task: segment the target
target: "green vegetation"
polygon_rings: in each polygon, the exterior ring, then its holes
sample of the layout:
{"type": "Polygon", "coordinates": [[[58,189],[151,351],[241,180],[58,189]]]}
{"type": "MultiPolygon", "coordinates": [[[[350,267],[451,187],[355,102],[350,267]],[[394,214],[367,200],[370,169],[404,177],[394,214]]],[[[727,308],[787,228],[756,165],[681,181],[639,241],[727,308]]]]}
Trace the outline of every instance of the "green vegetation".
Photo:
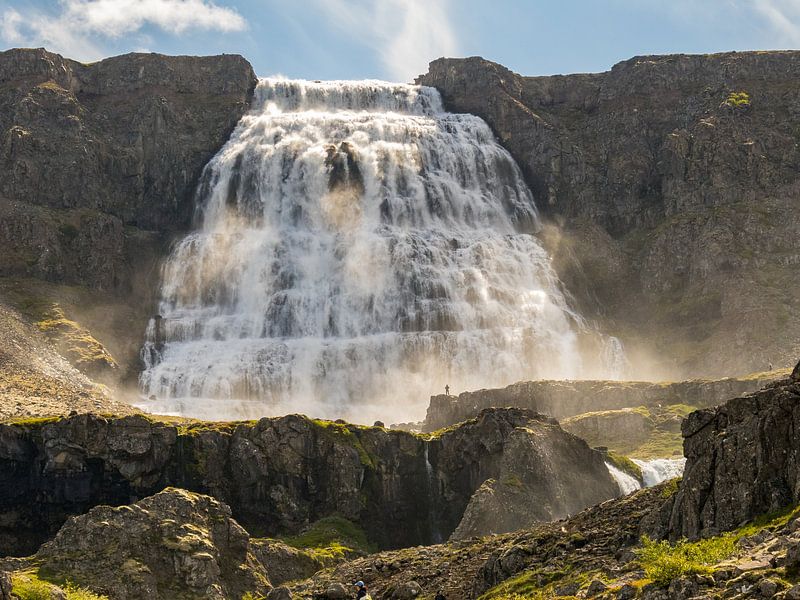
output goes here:
{"type": "Polygon", "coordinates": [[[540,570],[526,571],[506,580],[488,591],[479,598],[479,600],[507,600],[530,599],[537,600],[554,597],[553,588],[555,584],[563,584],[565,579],[583,586],[598,574],[594,571],[576,574],[568,566],[558,570],[540,570]]]}
{"type": "Polygon", "coordinates": [[[653,541],[645,535],[642,539],[642,547],[636,551],[640,564],[648,578],[662,585],[666,585],[673,579],[692,574],[706,574],[712,572],[712,566],[735,555],[737,551],[737,544],[741,539],[755,534],[765,529],[773,530],[786,525],[789,521],[800,513],[800,506],[794,505],[780,510],[760,516],[737,530],[720,535],[692,542],[682,540],[672,545],[667,541],[653,541]]]}
{"type": "Polygon", "coordinates": [[[38,428],[46,424],[60,421],[64,417],[58,416],[52,416],[48,417],[41,417],[27,418],[13,419],[3,422],[6,424],[27,428],[38,428]]]}
{"type": "Polygon", "coordinates": [[[634,450],[630,452],[630,455],[638,459],[646,460],[658,458],[664,458],[682,455],[683,447],[683,438],[679,432],[659,431],[654,431],[646,442],[634,450]]]}
{"type": "Polygon", "coordinates": [[[63,310],[56,302],[55,303],[45,310],[36,324],[39,329],[55,342],[59,349],[72,364],[79,368],[103,366],[116,369],[117,363],[101,343],[79,324],[67,318],[63,310]]]}
{"type": "Polygon", "coordinates": [[[307,550],[316,557],[324,561],[340,560],[349,556],[373,553],[376,549],[370,544],[364,531],[348,520],[339,516],[329,516],[315,522],[298,535],[282,539],[286,544],[299,549],[307,550]]]}
{"type": "Polygon", "coordinates": [[[645,535],[642,539],[642,547],[636,551],[640,563],[645,573],[646,577],[659,584],[665,585],[674,579],[693,574],[706,574],[712,571],[711,566],[734,555],[736,551],[736,538],[729,534],[721,536],[690,542],[683,540],[678,542],[674,545],[665,540],[657,541],[652,540],[645,535]]]}
{"type": "Polygon", "coordinates": [[[261,595],[255,595],[251,592],[245,592],[242,597],[241,600],[263,600],[265,597],[261,595]]]}
{"type": "Polygon", "coordinates": [[[643,479],[643,475],[640,467],[629,458],[620,454],[609,451],[607,455],[607,460],[618,469],[634,477],[641,483],[643,479]]]}
{"type": "Polygon", "coordinates": [[[739,108],[743,109],[751,107],[751,100],[749,94],[745,91],[740,91],[738,92],[731,92],[723,103],[723,105],[733,108],[739,108]]]}
{"type": "Polygon", "coordinates": [[[312,419],[311,423],[317,427],[322,433],[328,436],[336,442],[346,444],[353,447],[358,453],[360,460],[363,465],[374,469],[377,464],[377,459],[368,452],[357,435],[354,430],[367,429],[356,425],[340,423],[329,421],[316,419],[312,419]]]}
{"type": "Polygon", "coordinates": [[[677,493],[680,484],[682,480],[682,477],[677,477],[663,483],[663,485],[660,496],[664,499],[668,499],[677,493]]]}
{"type": "MultiPolygon", "coordinates": [[[[21,600],[50,600],[53,596],[51,591],[58,586],[41,579],[36,571],[27,571],[12,574],[12,593],[21,600]]],[[[67,581],[63,588],[66,595],[66,600],[108,600],[108,596],[98,595],[85,588],[80,587],[76,585],[71,581],[67,581]]]]}

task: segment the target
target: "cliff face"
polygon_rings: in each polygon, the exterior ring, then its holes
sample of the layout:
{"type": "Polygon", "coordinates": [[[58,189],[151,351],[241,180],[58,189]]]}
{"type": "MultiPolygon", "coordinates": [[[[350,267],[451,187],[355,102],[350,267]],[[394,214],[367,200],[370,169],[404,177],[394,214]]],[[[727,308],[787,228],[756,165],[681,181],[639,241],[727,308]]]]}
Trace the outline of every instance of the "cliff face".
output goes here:
{"type": "Polygon", "coordinates": [[[250,65],[241,56],[195,57],[170,57],[152,54],[129,54],[85,65],[39,49],[0,52],[0,128],[2,132],[0,194],[0,239],[5,249],[0,260],[0,274],[30,275],[61,282],[77,283],[109,290],[131,288],[134,283],[129,267],[139,256],[150,231],[165,233],[187,227],[192,213],[192,197],[201,169],[222,145],[247,107],[256,80],[250,65]]]}
{"type": "Polygon", "coordinates": [[[768,363],[785,364],[795,355],[800,323],[797,317],[798,291],[785,285],[800,260],[795,240],[800,232],[798,208],[800,154],[795,121],[800,109],[800,99],[792,92],[800,82],[800,52],[758,52],[695,56],[642,56],[620,63],[607,73],[526,78],[481,58],[436,60],[417,82],[439,88],[449,109],[483,116],[520,165],[549,224],[542,231],[563,280],[587,313],[596,315],[611,330],[621,335],[632,349],[651,347],[659,368],[691,376],[762,370],[768,363]]]}
{"type": "MultiPolygon", "coordinates": [[[[457,527],[474,492],[488,479],[496,478],[509,470],[503,465],[525,463],[529,470],[523,483],[535,490],[541,509],[503,524],[503,528],[526,526],[537,520],[558,518],[617,495],[618,490],[603,463],[603,456],[581,440],[562,431],[554,420],[514,408],[485,411],[477,419],[434,437],[426,438],[403,432],[311,420],[297,415],[238,424],[199,424],[180,428],[139,416],[111,419],[91,415],[0,425],[0,553],[29,553],[56,531],[70,515],[81,514],[98,504],[122,505],[172,485],[211,495],[230,506],[236,519],[253,534],[293,533],[322,517],[336,514],[360,525],[374,542],[384,547],[407,546],[443,540],[457,527]],[[530,447],[542,450],[531,455],[530,447]]],[[[485,534],[492,524],[489,518],[470,529],[485,534]]]]}
{"type": "Polygon", "coordinates": [[[193,192],[203,167],[222,145],[249,104],[256,78],[249,64],[240,56],[172,57],[153,54],[129,54],[86,65],[40,49],[17,49],[0,53],[0,279],[0,302],[5,298],[35,322],[44,316],[28,309],[75,294],[63,288],[44,295],[39,282],[84,286],[92,291],[66,316],[93,330],[99,322],[101,341],[116,350],[122,376],[136,369],[136,352],[157,285],[157,264],[173,233],[189,226],[193,210],[193,192]]]}
{"type": "Polygon", "coordinates": [[[683,480],[672,502],[665,508],[663,516],[669,518],[668,531],[672,538],[706,536],[733,529],[756,516],[800,501],[800,452],[797,445],[797,432],[800,428],[800,364],[793,375],[758,392],[731,400],[718,408],[695,412],[683,423],[684,447],[687,462],[683,480]]]}

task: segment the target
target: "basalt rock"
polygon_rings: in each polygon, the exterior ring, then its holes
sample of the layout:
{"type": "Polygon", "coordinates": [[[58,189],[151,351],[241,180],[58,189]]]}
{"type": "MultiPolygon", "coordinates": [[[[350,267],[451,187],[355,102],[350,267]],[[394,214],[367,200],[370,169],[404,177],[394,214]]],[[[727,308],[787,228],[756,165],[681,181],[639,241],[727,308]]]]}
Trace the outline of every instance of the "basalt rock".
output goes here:
{"type": "MultiPolygon", "coordinates": [[[[408,546],[445,539],[456,529],[474,492],[488,479],[501,477],[508,450],[520,462],[524,453],[543,447],[548,454],[526,456],[527,464],[536,469],[525,481],[540,486],[540,500],[555,507],[553,517],[614,496],[617,492],[599,454],[577,438],[564,433],[553,420],[520,409],[494,409],[440,435],[427,438],[400,431],[316,421],[295,415],[252,422],[178,427],[137,416],[115,419],[86,414],[48,422],[0,425],[0,552],[27,555],[58,529],[69,516],[83,513],[98,504],[123,505],[172,485],[210,495],[231,507],[234,518],[256,536],[294,533],[322,517],[337,514],[361,526],[373,542],[382,547],[408,546]],[[557,472],[547,470],[550,463],[561,466],[557,472]],[[576,484],[572,470],[582,475],[576,484]]],[[[549,518],[546,511],[535,518],[549,518]]]]}
{"type": "Polygon", "coordinates": [[[527,78],[480,57],[435,60],[417,82],[438,88],[449,111],[473,113],[485,119],[520,166],[549,225],[542,232],[561,279],[580,304],[584,315],[596,315],[602,324],[622,337],[629,348],[651,354],[641,365],[655,365],[668,376],[717,376],[763,370],[769,362],[784,364],[796,356],[800,319],[795,309],[800,291],[781,282],[791,281],[800,259],[795,241],[800,235],[798,212],[800,192],[800,149],[792,116],[800,112],[800,99],[788,92],[800,83],[800,52],[737,52],[711,55],[640,56],[617,64],[607,73],[527,78]]]}
{"type": "Polygon", "coordinates": [[[86,65],[40,49],[15,49],[0,53],[0,248],[0,275],[27,276],[127,293],[135,289],[137,268],[148,268],[148,254],[159,254],[162,235],[188,227],[193,211],[193,193],[202,168],[223,144],[247,107],[256,82],[251,66],[235,54],[213,57],[171,57],[154,54],[128,54],[86,65]]]}
{"type": "Polygon", "coordinates": [[[733,529],[757,516],[800,501],[800,450],[797,443],[797,433],[800,429],[800,382],[789,378],[770,385],[755,393],[731,400],[720,407],[694,412],[683,422],[684,450],[687,461],[683,479],[678,492],[662,512],[662,525],[668,523],[665,533],[673,538],[711,535],[733,529]]]}

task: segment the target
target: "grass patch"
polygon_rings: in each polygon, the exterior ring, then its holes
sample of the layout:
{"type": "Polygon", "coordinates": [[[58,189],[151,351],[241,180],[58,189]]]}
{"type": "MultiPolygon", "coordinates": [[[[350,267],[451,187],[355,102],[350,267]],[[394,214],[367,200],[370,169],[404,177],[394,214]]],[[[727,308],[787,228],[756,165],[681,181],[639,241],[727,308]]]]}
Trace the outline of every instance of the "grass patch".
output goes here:
{"type": "MultiPolygon", "coordinates": [[[[51,600],[53,591],[59,587],[40,578],[37,571],[27,571],[12,574],[12,593],[21,600],[51,600]]],[[[107,596],[97,594],[85,588],[79,586],[68,580],[62,588],[67,600],[108,600],[107,596]]]]}
{"type": "Polygon", "coordinates": [[[598,573],[592,571],[576,575],[571,568],[565,567],[557,570],[539,570],[525,571],[499,584],[482,595],[478,600],[485,600],[532,599],[537,600],[555,597],[553,587],[568,580],[583,586],[598,573]]]}
{"type": "Polygon", "coordinates": [[[800,505],[792,505],[785,508],[762,515],[738,529],[721,535],[692,542],[682,540],[672,545],[667,540],[655,541],[646,536],[642,537],[642,547],[636,550],[639,562],[645,573],[646,577],[661,585],[668,585],[673,579],[693,574],[710,574],[714,565],[735,555],[738,551],[737,543],[742,539],[753,535],[766,529],[773,530],[783,527],[800,513],[800,505]]]}
{"type": "Polygon", "coordinates": [[[651,435],[647,442],[630,452],[631,456],[638,459],[647,460],[659,458],[667,458],[675,456],[682,456],[683,452],[683,438],[679,432],[655,431],[651,435]]]}
{"type": "Polygon", "coordinates": [[[60,421],[63,417],[59,416],[50,416],[48,417],[41,417],[27,418],[13,419],[3,422],[4,424],[28,428],[39,428],[46,424],[53,423],[60,421]]]}
{"type": "Polygon", "coordinates": [[[691,542],[683,540],[671,545],[667,540],[655,541],[646,536],[642,537],[642,547],[635,551],[647,578],[660,585],[667,585],[674,579],[693,574],[708,574],[712,572],[711,566],[736,554],[736,536],[729,534],[691,542]]]}
{"type": "Polygon", "coordinates": [[[373,553],[375,550],[368,540],[364,531],[352,522],[340,516],[329,516],[315,522],[298,535],[284,538],[283,542],[296,548],[309,551],[311,554],[324,561],[337,560],[343,559],[349,556],[373,553]]]}

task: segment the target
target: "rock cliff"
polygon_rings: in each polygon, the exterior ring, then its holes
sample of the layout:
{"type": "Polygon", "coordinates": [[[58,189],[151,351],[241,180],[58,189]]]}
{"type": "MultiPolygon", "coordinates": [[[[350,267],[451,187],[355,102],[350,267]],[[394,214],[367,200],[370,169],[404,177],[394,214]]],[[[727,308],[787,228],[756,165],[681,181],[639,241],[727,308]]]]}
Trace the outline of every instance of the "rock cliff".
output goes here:
{"type": "Polygon", "coordinates": [[[475,113],[485,119],[519,163],[547,220],[542,235],[553,255],[558,272],[587,315],[593,315],[626,342],[636,369],[655,365],[657,373],[684,376],[718,376],[764,369],[768,363],[786,364],[798,353],[800,292],[787,282],[800,260],[794,241],[800,233],[798,207],[800,154],[794,116],[800,112],[800,101],[792,91],[800,82],[800,52],[751,52],[710,55],[640,56],[618,64],[606,73],[526,78],[481,58],[438,59],[417,82],[439,88],[450,111],[475,113]]]}
{"type": "MultiPolygon", "coordinates": [[[[249,104],[256,80],[251,67],[242,57],[231,55],[212,57],[171,57],[153,54],[128,54],[85,65],[40,49],[17,49],[0,52],[0,277],[9,278],[26,293],[18,309],[43,299],[41,287],[23,277],[81,286],[94,290],[81,306],[81,314],[100,304],[103,308],[99,321],[116,321],[124,339],[135,335],[137,346],[144,328],[157,282],[157,263],[172,234],[191,225],[194,188],[205,164],[224,143],[249,104]]],[[[121,353],[122,375],[135,364],[136,356],[127,338],[121,353]]],[[[70,290],[57,290],[54,298],[71,294],[70,290]]]]}
{"type": "Polygon", "coordinates": [[[668,533],[673,538],[707,536],[730,530],[760,514],[779,509],[800,502],[800,453],[797,442],[797,433],[800,429],[800,369],[796,368],[796,373],[755,393],[732,399],[720,407],[693,413],[683,422],[684,449],[687,460],[683,481],[672,503],[664,510],[664,516],[669,518],[668,533]]]}
{"type": "MultiPolygon", "coordinates": [[[[523,527],[537,520],[558,518],[619,494],[605,466],[602,455],[560,428],[554,420],[517,409],[487,410],[475,419],[434,436],[418,436],[404,432],[312,420],[296,415],[244,423],[173,426],[137,415],[118,419],[90,415],[36,420],[0,425],[0,552],[26,554],[55,533],[69,516],[83,513],[98,504],[123,505],[172,485],[208,494],[229,505],[238,521],[256,536],[292,533],[323,517],[336,514],[361,526],[373,542],[382,547],[406,546],[443,540],[456,529],[474,492],[486,481],[518,474],[521,484],[530,488],[541,507],[502,523],[503,529],[523,527]],[[524,464],[532,472],[523,474],[513,468],[524,464]]],[[[487,518],[470,526],[470,531],[487,534],[495,525],[487,518]]]]}

